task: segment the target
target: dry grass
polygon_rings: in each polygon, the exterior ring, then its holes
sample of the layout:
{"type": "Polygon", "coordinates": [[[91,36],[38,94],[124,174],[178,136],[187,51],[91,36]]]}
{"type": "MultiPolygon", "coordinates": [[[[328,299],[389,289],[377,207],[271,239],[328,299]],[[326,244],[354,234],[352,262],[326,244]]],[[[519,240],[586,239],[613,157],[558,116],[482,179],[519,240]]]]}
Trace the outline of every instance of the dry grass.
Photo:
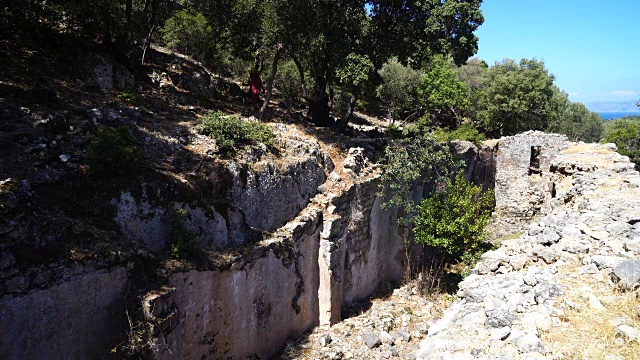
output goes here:
{"type": "Polygon", "coordinates": [[[616,334],[616,327],[622,318],[629,325],[637,329],[640,328],[640,299],[632,292],[621,292],[606,285],[605,277],[599,274],[571,276],[577,274],[576,268],[562,271],[565,276],[565,285],[569,290],[565,298],[577,304],[577,308],[564,307],[564,315],[560,317],[561,324],[552,328],[543,334],[542,339],[561,359],[636,359],[640,360],[640,345],[637,341],[633,342],[628,342],[616,334]],[[592,289],[592,293],[600,299],[606,309],[598,310],[589,306],[589,300],[581,295],[588,288],[592,289]]]}
{"type": "Polygon", "coordinates": [[[593,144],[579,144],[574,146],[569,147],[562,152],[564,154],[606,154],[613,153],[613,150],[610,149],[603,146],[594,147],[593,144]]]}

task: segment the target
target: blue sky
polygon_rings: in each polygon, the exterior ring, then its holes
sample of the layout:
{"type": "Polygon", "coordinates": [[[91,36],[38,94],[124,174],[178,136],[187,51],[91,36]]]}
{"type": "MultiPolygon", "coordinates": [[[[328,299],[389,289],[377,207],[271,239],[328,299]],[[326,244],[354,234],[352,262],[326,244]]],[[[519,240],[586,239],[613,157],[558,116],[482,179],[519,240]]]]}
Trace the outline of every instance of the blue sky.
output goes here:
{"type": "Polygon", "coordinates": [[[572,101],[587,103],[599,101],[623,101],[640,99],[640,0],[540,0],[532,1],[510,0],[485,0],[482,6],[485,22],[475,33],[479,38],[479,50],[477,56],[491,64],[504,58],[536,58],[544,61],[547,69],[556,76],[556,85],[569,94],[572,101]]]}

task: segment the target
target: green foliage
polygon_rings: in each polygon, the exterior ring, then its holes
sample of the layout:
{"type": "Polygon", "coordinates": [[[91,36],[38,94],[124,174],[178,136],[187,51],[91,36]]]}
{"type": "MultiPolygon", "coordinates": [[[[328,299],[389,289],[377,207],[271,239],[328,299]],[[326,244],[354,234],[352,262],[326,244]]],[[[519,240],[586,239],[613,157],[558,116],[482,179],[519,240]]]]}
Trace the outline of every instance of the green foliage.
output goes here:
{"type": "Polygon", "coordinates": [[[373,72],[374,68],[373,64],[367,55],[359,55],[355,53],[350,53],[346,58],[343,63],[336,71],[336,75],[340,82],[341,86],[348,90],[350,92],[355,92],[368,80],[371,73],[373,72]]]}
{"type": "Polygon", "coordinates": [[[568,138],[573,141],[596,142],[600,141],[602,137],[604,128],[602,120],[599,114],[588,110],[582,103],[569,103],[558,115],[558,119],[549,123],[548,131],[567,135],[568,138]]]}
{"type": "Polygon", "coordinates": [[[542,61],[523,59],[518,63],[510,59],[506,59],[490,67],[485,73],[484,82],[483,110],[479,114],[484,123],[484,127],[494,136],[513,135],[526,130],[545,130],[549,124],[554,115],[552,104],[552,99],[554,95],[554,76],[548,72],[542,61]]]}
{"type": "Polygon", "coordinates": [[[238,150],[240,146],[258,143],[262,143],[268,147],[273,148],[275,136],[269,126],[261,123],[252,123],[246,122],[235,116],[228,116],[221,112],[212,112],[203,121],[202,125],[204,134],[214,138],[221,154],[229,155],[234,153],[238,150]]]}
{"type": "Polygon", "coordinates": [[[421,79],[418,89],[418,96],[428,112],[432,114],[438,123],[442,126],[457,127],[461,120],[460,115],[470,107],[470,88],[464,83],[457,78],[456,73],[451,64],[442,56],[438,55],[433,58],[421,79]]]}
{"type": "Polygon", "coordinates": [[[198,235],[187,229],[185,222],[188,220],[188,213],[183,209],[174,209],[169,211],[168,216],[168,222],[170,226],[170,234],[171,238],[170,243],[170,256],[176,259],[189,259],[193,257],[196,251],[198,235]]]}
{"type": "Polygon", "coordinates": [[[422,182],[426,180],[437,180],[447,176],[450,169],[455,166],[451,150],[446,144],[435,141],[430,135],[422,133],[410,139],[404,140],[393,140],[385,150],[383,165],[384,172],[382,176],[381,192],[387,185],[391,190],[391,196],[381,207],[386,208],[397,207],[404,214],[400,221],[404,223],[410,223],[414,220],[415,206],[414,201],[410,197],[412,191],[422,182]]]}
{"type": "Polygon", "coordinates": [[[472,122],[466,122],[459,126],[456,130],[452,131],[448,131],[447,129],[440,128],[436,128],[433,132],[433,137],[438,141],[444,142],[451,141],[456,139],[461,140],[473,142],[475,144],[479,144],[486,139],[485,135],[478,130],[472,122]]]}
{"type": "Polygon", "coordinates": [[[295,64],[293,61],[290,60],[283,63],[278,66],[278,72],[275,78],[275,85],[289,104],[298,99],[301,93],[301,86],[299,73],[295,64]]]}
{"type": "MultiPolygon", "coordinates": [[[[464,175],[462,171],[456,175],[454,182],[447,180],[444,191],[432,193],[430,197],[422,200],[418,207],[414,231],[416,238],[416,242],[435,247],[452,256],[461,256],[465,254],[475,253],[482,243],[484,235],[484,229],[489,220],[494,199],[493,190],[483,191],[481,187],[471,184],[464,179],[464,175]]],[[[469,259],[474,257],[471,255],[466,255],[469,259]]]]}
{"type": "Polygon", "coordinates": [[[167,19],[161,31],[163,40],[167,47],[182,53],[190,54],[199,59],[205,59],[210,60],[213,56],[212,52],[215,48],[211,38],[211,34],[212,30],[206,19],[202,13],[185,10],[181,10],[173,14],[173,16],[167,19]]]}
{"type": "Polygon", "coordinates": [[[137,163],[139,156],[139,150],[127,127],[121,127],[116,129],[108,127],[100,129],[97,136],[90,145],[88,157],[89,171],[92,175],[103,178],[133,175],[137,168],[137,163]]]}
{"type": "Polygon", "coordinates": [[[403,113],[415,106],[418,86],[420,82],[421,76],[420,72],[413,69],[400,63],[397,58],[393,57],[386,62],[378,72],[382,79],[382,83],[377,89],[377,94],[387,108],[390,119],[397,119],[401,118],[403,113]]]}
{"type": "Polygon", "coordinates": [[[130,91],[124,91],[116,94],[116,98],[123,103],[134,106],[138,104],[138,98],[136,94],[130,91]]]}
{"type": "Polygon", "coordinates": [[[426,0],[403,1],[375,0],[370,2],[372,23],[371,36],[375,53],[384,60],[396,55],[402,61],[409,59],[417,61],[418,67],[426,64],[433,55],[444,54],[452,57],[456,64],[461,64],[478,51],[478,38],[472,33],[485,21],[480,8],[481,0],[468,0],[462,1],[446,0],[442,1],[426,0]]]}
{"type": "Polygon", "coordinates": [[[640,121],[624,119],[618,119],[604,122],[604,143],[615,143],[620,154],[628,156],[632,162],[636,163],[636,169],[640,169],[640,121]]]}

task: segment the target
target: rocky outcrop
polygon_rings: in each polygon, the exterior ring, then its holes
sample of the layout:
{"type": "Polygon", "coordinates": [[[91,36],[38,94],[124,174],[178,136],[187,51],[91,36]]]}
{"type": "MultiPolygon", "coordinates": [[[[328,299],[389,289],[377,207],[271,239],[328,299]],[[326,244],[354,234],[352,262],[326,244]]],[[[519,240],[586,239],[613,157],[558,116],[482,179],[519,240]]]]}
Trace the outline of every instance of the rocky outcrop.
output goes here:
{"type": "Polygon", "coordinates": [[[322,213],[317,209],[310,209],[289,223],[273,237],[258,244],[247,255],[230,260],[230,266],[215,270],[179,272],[170,276],[167,285],[170,290],[159,296],[156,291],[150,292],[145,299],[147,321],[157,324],[154,342],[155,359],[199,359],[204,357],[241,359],[253,355],[263,358],[278,350],[288,338],[299,336],[318,322],[318,287],[319,281],[318,258],[322,213]]]}
{"type": "Polygon", "coordinates": [[[124,313],[128,274],[126,268],[116,268],[108,271],[104,270],[78,273],[58,284],[42,290],[36,290],[18,297],[3,297],[0,301],[0,320],[3,330],[0,340],[0,347],[3,359],[70,358],[78,359],[87,358],[105,359],[115,357],[110,352],[117,344],[125,340],[126,318],[124,313]]]}
{"type": "MultiPolygon", "coordinates": [[[[429,328],[429,337],[421,342],[417,359],[466,358],[494,359],[561,358],[567,355],[563,350],[543,341],[543,333],[554,327],[565,326],[564,314],[577,306],[570,298],[578,292],[592,308],[604,310],[606,306],[595,294],[595,290],[583,284],[581,288],[575,285],[593,274],[605,279],[614,271],[614,279],[635,279],[632,274],[633,260],[640,257],[640,253],[634,245],[640,237],[640,177],[627,158],[616,153],[610,145],[547,142],[545,146],[553,147],[558,153],[543,159],[539,167],[556,188],[551,200],[534,202],[542,205],[539,213],[544,214],[528,226],[525,233],[518,239],[504,241],[497,250],[485,253],[472,274],[461,283],[457,301],[446,311],[443,317],[429,328]]],[[[512,194],[521,186],[515,178],[500,184],[502,188],[510,184],[516,188],[507,192],[512,194]]],[[[520,144],[521,138],[515,137],[505,143],[520,144]]],[[[525,215],[520,208],[503,206],[503,210],[511,209],[525,215]]],[[[497,178],[508,179],[505,175],[499,167],[497,178]]],[[[529,175],[521,171],[520,175],[529,183],[529,175]]],[[[614,288],[614,282],[604,287],[614,288]]]]}
{"type": "MultiPolygon", "coordinates": [[[[174,189],[160,189],[150,184],[142,184],[139,193],[125,192],[111,202],[116,206],[116,221],[124,235],[130,239],[140,241],[154,251],[161,251],[169,241],[170,226],[166,220],[166,214],[173,209],[184,209],[187,213],[187,228],[198,235],[200,246],[205,249],[219,250],[237,247],[260,240],[265,232],[272,232],[287,223],[308,205],[317,192],[318,186],[325,182],[327,173],[334,169],[331,160],[321,148],[319,143],[287,132],[285,125],[276,129],[286,153],[279,159],[269,155],[265,150],[249,149],[243,158],[236,160],[220,160],[205,168],[206,177],[190,183],[184,180],[187,196],[173,194],[174,189]],[[185,202],[184,197],[192,197],[192,202],[185,202]]],[[[203,136],[201,141],[211,141],[203,136]]]]}

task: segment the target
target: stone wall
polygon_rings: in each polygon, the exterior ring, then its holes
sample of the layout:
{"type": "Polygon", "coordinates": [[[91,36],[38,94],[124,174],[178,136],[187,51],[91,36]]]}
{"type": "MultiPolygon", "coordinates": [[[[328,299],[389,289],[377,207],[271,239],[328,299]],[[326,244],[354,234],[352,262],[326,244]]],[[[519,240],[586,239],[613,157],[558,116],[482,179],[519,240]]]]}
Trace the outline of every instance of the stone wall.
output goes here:
{"type": "Polygon", "coordinates": [[[498,142],[496,155],[495,192],[496,203],[495,214],[501,221],[509,225],[511,230],[517,230],[533,217],[548,210],[551,199],[554,195],[554,189],[550,171],[551,159],[567,146],[567,140],[566,136],[554,134],[548,134],[536,131],[530,131],[514,136],[501,138],[498,142]]]}
{"type": "Polygon", "coordinates": [[[127,270],[121,267],[108,271],[104,270],[90,272],[76,276],[43,290],[35,290],[23,295],[13,297],[8,295],[0,299],[0,323],[2,327],[0,334],[0,347],[3,359],[99,359],[116,358],[110,353],[112,349],[125,339],[126,320],[124,312],[124,301],[127,288],[127,270]]]}
{"type": "Polygon", "coordinates": [[[170,290],[160,297],[155,290],[147,296],[145,308],[150,309],[148,316],[152,322],[160,324],[156,340],[157,359],[183,359],[220,358],[243,359],[253,355],[267,357],[282,347],[288,338],[299,336],[318,322],[318,287],[319,283],[318,256],[322,214],[318,209],[310,209],[285,226],[275,237],[259,244],[246,256],[237,260],[227,269],[208,271],[190,271],[170,275],[168,283],[170,290]]]}

